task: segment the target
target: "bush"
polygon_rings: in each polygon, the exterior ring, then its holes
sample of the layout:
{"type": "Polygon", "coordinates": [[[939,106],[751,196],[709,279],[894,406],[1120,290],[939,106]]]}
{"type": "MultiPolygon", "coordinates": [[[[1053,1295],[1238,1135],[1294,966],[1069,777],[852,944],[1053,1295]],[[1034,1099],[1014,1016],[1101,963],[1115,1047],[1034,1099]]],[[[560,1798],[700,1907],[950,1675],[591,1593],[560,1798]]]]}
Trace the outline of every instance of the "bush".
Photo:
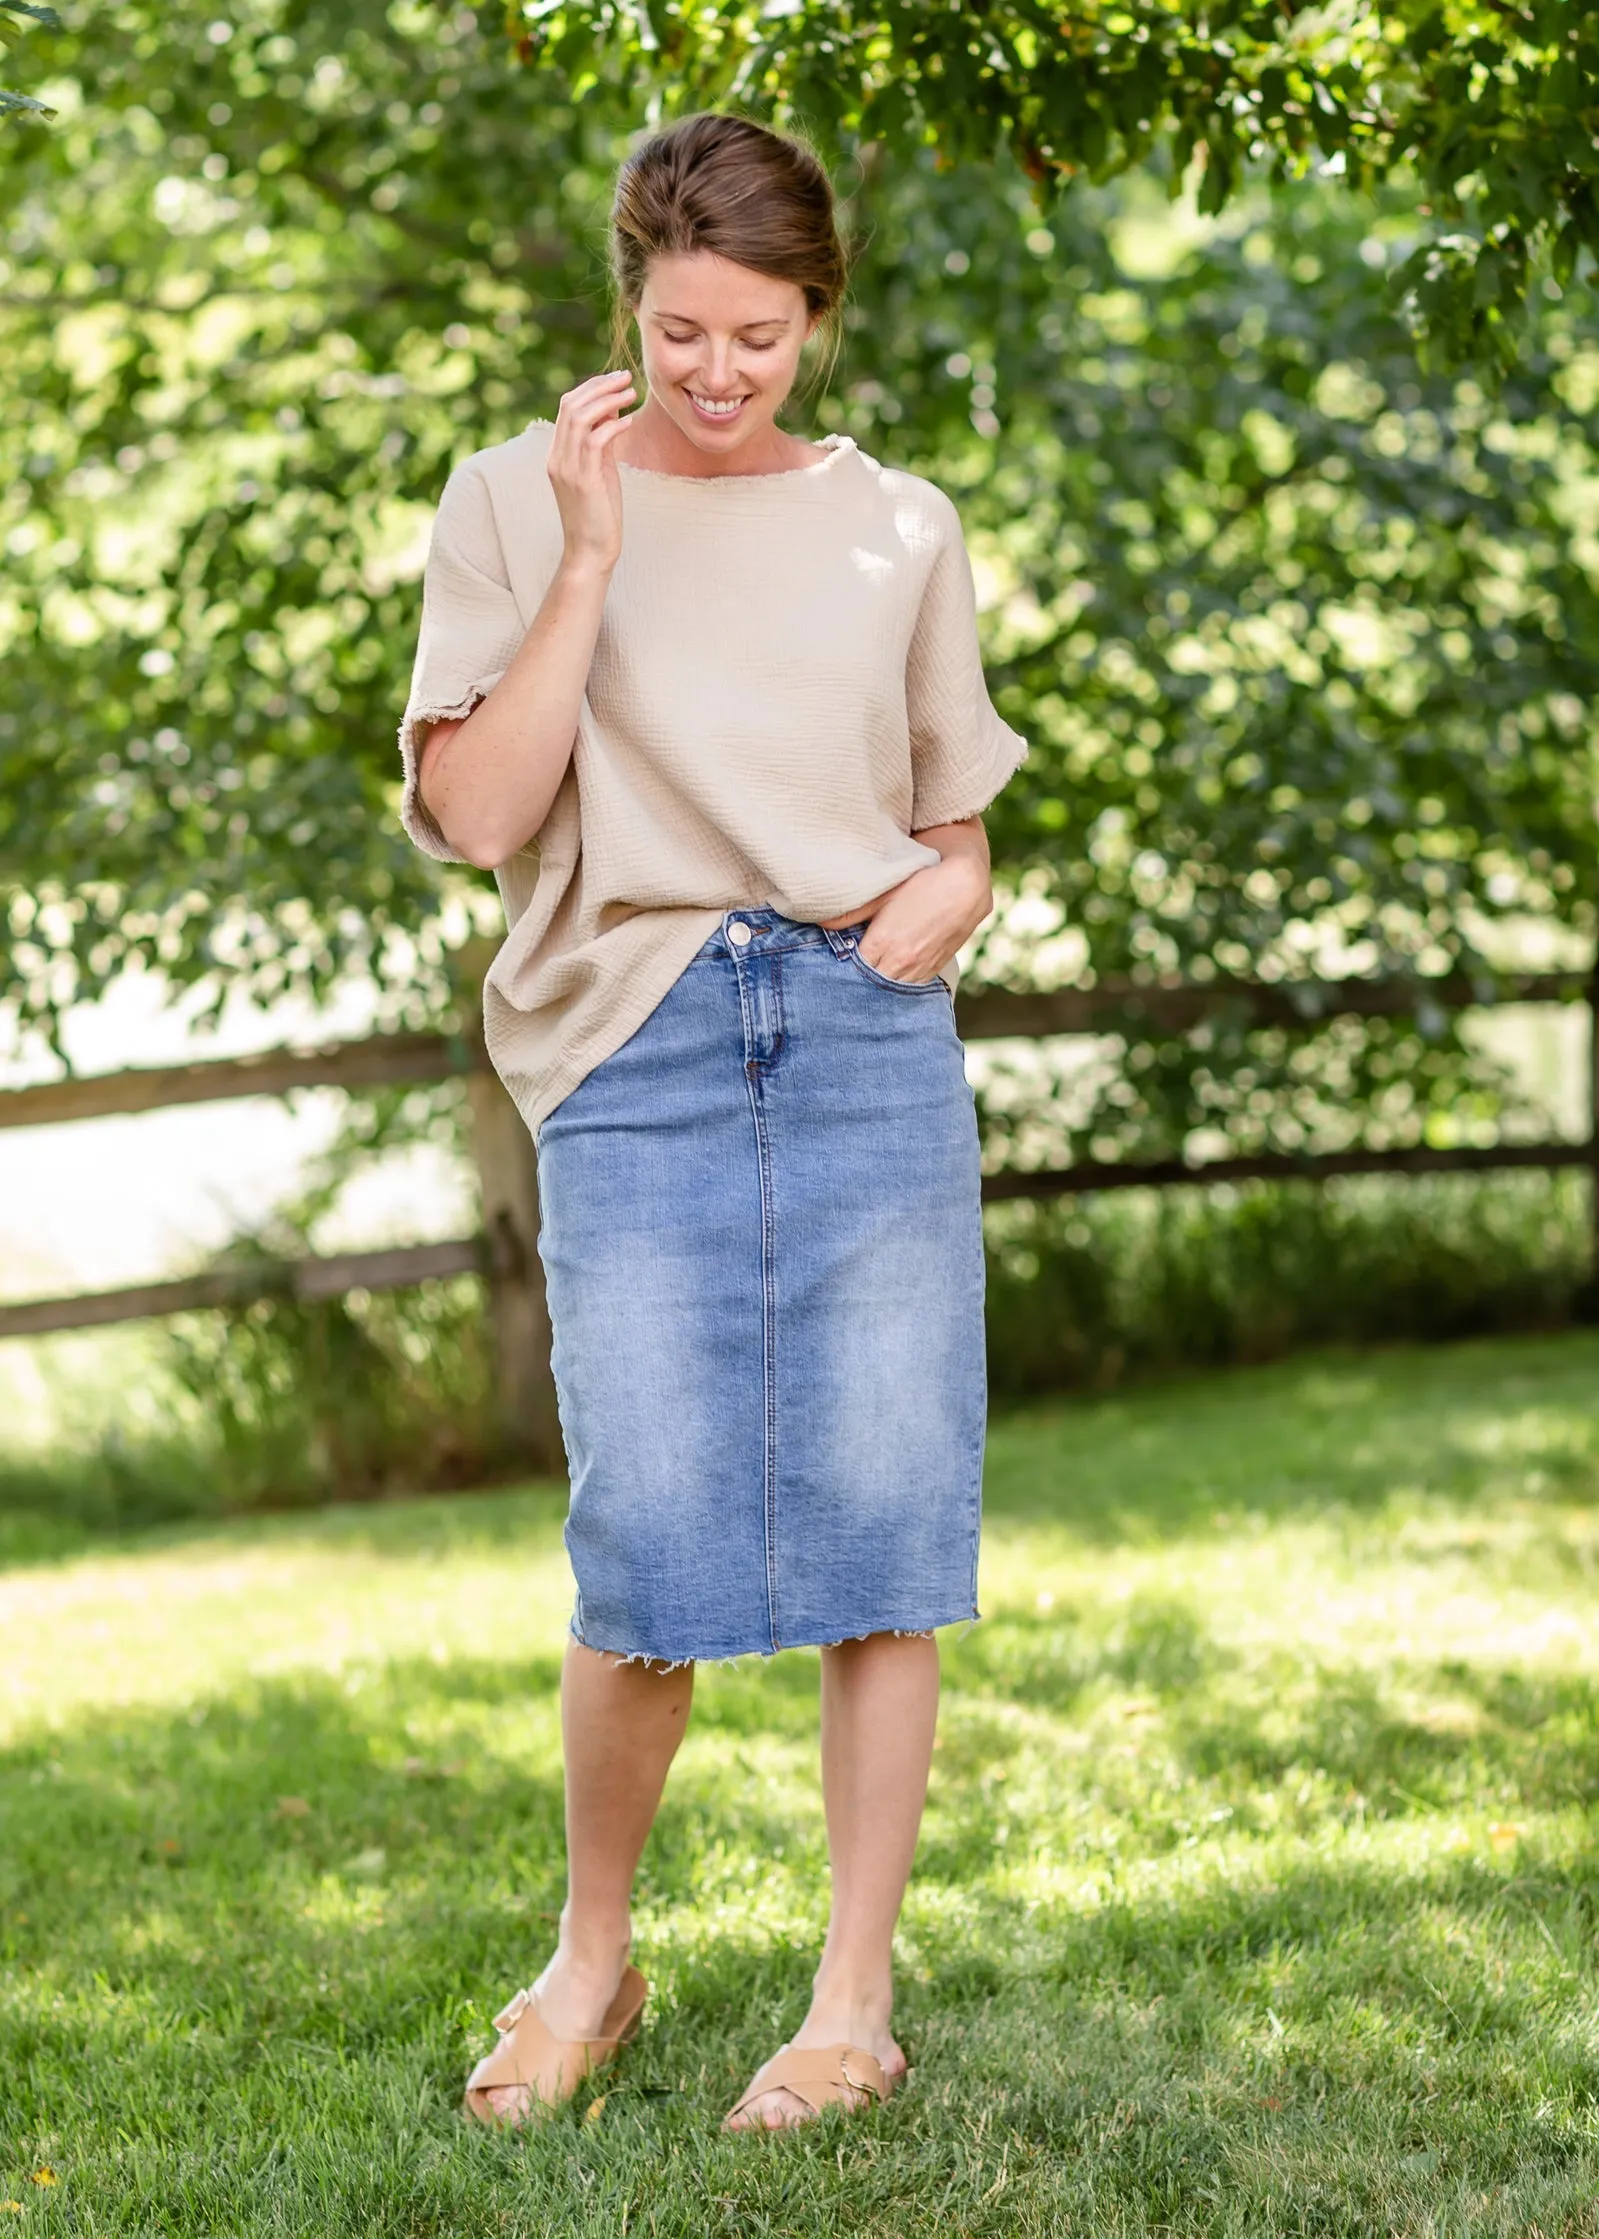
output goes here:
{"type": "MultiPolygon", "coordinates": [[[[990,1387],[999,1402],[1155,1373],[1259,1361],[1307,1344],[1442,1340],[1471,1334],[1556,1326],[1571,1319],[1588,1285],[1589,1184],[1580,1174],[1517,1174],[1182,1188],[992,1206],[988,1211],[990,1387]]],[[[152,1345],[157,1391],[147,1393],[141,1430],[113,1392],[93,1430],[42,1455],[0,1462],[0,1557],[20,1560],[95,1533],[203,1515],[300,1506],[480,1483],[496,1474],[489,1338],[480,1283],[465,1279],[311,1304],[282,1299],[175,1321],[152,1345]]]]}
{"type": "Polygon", "coordinates": [[[1327,1183],[1220,1185],[999,1204],[989,1210],[989,1380],[997,1398],[1020,1397],[1073,1386],[1112,1383],[1127,1373],[1258,1361],[1312,1343],[1440,1340],[1485,1332],[1555,1326],[1571,1318],[1588,1282],[1589,1184],[1579,1173],[1514,1172],[1490,1176],[1358,1177],[1327,1183]]]}
{"type": "Polygon", "coordinates": [[[189,1317],[170,1334],[169,1357],[174,1377],[198,1404],[221,1506],[229,1510],[314,1504],[332,1499],[369,1499],[399,1490],[440,1489],[480,1480],[493,1469],[495,1441],[487,1327],[479,1281],[469,1277],[392,1292],[356,1292],[330,1300],[265,1299],[226,1313],[189,1317]]]}
{"type": "Polygon", "coordinates": [[[496,1460],[488,1335],[479,1281],[465,1277],[399,1291],[308,1303],[284,1298],[175,1319],[156,1339],[140,1369],[148,1386],[140,1428],[126,1428],[115,1392],[79,1409],[66,1394],[63,1413],[89,1426],[41,1453],[0,1458],[0,1559],[29,1559],[97,1533],[250,1510],[281,1509],[482,1482],[494,1474],[496,1460]]]}

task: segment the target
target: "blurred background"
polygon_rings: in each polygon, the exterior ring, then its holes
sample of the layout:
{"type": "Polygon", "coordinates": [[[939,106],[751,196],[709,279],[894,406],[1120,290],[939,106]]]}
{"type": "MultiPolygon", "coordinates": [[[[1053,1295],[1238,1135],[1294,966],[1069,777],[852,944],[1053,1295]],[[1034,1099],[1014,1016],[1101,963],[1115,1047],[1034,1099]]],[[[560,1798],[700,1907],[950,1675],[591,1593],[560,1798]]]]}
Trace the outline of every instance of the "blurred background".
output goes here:
{"type": "Polygon", "coordinates": [[[530,0],[475,9],[411,0],[0,5],[0,1520],[0,2213],[60,2233],[835,2235],[1593,2235],[1599,2066],[1599,1346],[1594,1183],[1599,631],[1599,14],[1555,0],[1081,0],[530,0]],[[563,1888],[558,1677],[569,1599],[525,1136],[476,1050],[477,984],[500,922],[491,882],[415,855],[397,826],[397,752],[430,518],[449,471],[605,363],[604,214],[611,172],[640,124],[719,101],[808,126],[837,178],[858,262],[838,373],[792,417],[936,479],[957,499],[975,560],[990,685],[1033,753],[989,816],[998,907],[966,958],[959,1013],[982,1111],[992,1392],[980,1628],[949,1637],[930,1811],[900,1934],[899,2009],[915,2088],[819,2149],[742,2153],[714,2125],[800,2008],[826,1916],[812,1655],[706,1672],[638,1887],[636,1946],[656,1988],[645,2038],[571,2118],[516,2141],[465,2135],[456,2094],[507,1989],[541,1965],[563,1888]]]}
{"type": "MultiPolygon", "coordinates": [[[[858,263],[839,372],[794,418],[936,478],[958,497],[976,559],[992,688],[1034,752],[990,819],[1000,906],[968,958],[964,1010],[992,1180],[993,1372],[1000,1397],[1274,1354],[1307,1340],[1425,1338],[1562,1322],[1591,1275],[1592,1013],[1599,360],[1584,255],[1519,274],[1515,318],[1417,303],[1417,259],[1442,253],[1424,164],[1354,188],[1359,110],[1346,151],[1233,170],[1213,128],[1132,136],[1041,185],[1037,149],[938,145],[884,93],[863,127],[842,65],[824,82],[792,63],[839,178],[858,263]],[[1282,1179],[1329,1155],[1370,1172],[1282,1179]]],[[[499,921],[491,885],[413,856],[395,824],[394,722],[405,693],[431,509],[453,462],[516,431],[603,362],[606,185],[640,102],[660,101],[661,55],[601,9],[481,14],[421,5],[100,11],[19,47],[55,117],[10,124],[0,345],[13,404],[0,435],[5,1087],[471,1024],[465,961],[499,921]]],[[[499,1466],[481,1280],[464,1272],[419,1287],[367,1288],[0,1343],[0,1509],[128,1517],[461,1481],[499,1466]]],[[[462,1080],[415,1078],[408,1079],[47,1124],[57,1105],[1,1103],[0,1292],[13,1303],[125,1288],[223,1266],[471,1237],[481,1217],[462,1080]]],[[[1305,35],[1304,58],[1337,86],[1348,56],[1305,35]]],[[[1293,137],[1291,87],[1266,135],[1293,137]]]]}

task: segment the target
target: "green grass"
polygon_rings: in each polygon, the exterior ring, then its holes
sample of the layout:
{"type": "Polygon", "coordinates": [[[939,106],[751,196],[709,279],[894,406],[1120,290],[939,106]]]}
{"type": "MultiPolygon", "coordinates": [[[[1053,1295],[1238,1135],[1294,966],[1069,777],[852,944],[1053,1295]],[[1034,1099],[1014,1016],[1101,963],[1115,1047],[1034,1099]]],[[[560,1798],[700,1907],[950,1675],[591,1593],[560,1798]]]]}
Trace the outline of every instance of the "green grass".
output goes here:
{"type": "MultiPolygon", "coordinates": [[[[991,1390],[1003,1402],[1276,1359],[1312,1346],[1458,1340],[1599,1322],[1592,1262],[1591,1184],[1585,1173],[1504,1172],[1096,1192],[1072,1199],[1002,1201],[988,1208],[987,1332],[991,1390]]],[[[488,1402],[492,1352],[479,1282],[466,1276],[400,1290],[309,1302],[281,1298],[144,1325],[62,1333],[0,1347],[0,1562],[34,1558],[91,1533],[100,1538],[183,1521],[504,1481],[488,1402]]],[[[299,1229],[272,1239],[288,1249],[299,1229]]]]}
{"type": "Polygon", "coordinates": [[[801,2011],[822,1921],[822,1834],[814,1777],[815,1659],[709,1671],[642,1879],[639,1942],[656,1993],[646,2034],[599,2090],[530,2136],[491,2137],[461,2123],[457,2095],[498,2001],[540,1963],[561,1889],[555,1687],[567,1599],[557,1494],[547,1489],[178,1529],[108,1550],[84,1543],[0,1575],[0,2193],[19,2232],[193,2235],[882,2235],[1599,2233],[1599,1854],[1599,1338],[1592,1333],[1407,1354],[1325,1357],[1001,1418],[992,1435],[983,1625],[947,1645],[947,1697],[926,1834],[902,1929],[902,2022],[914,2083],[886,2111],[791,2138],[722,2138],[719,2114],[801,2011]]]}

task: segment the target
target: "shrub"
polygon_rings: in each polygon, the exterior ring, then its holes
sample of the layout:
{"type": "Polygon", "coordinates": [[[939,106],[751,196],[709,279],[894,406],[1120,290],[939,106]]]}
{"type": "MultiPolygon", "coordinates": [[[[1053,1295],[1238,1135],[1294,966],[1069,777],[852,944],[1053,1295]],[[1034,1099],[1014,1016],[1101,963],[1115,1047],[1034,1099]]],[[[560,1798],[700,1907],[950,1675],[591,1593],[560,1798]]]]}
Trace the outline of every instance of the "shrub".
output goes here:
{"type": "Polygon", "coordinates": [[[996,1397],[1017,1397],[1149,1371],[1257,1361],[1312,1343],[1440,1340],[1499,1330],[1553,1326],[1571,1318],[1588,1281],[1589,1185],[1578,1173],[1513,1172],[1491,1176],[1355,1177],[1329,1183],[1221,1185],[1000,1204],[989,1210],[989,1378],[996,1397]]]}

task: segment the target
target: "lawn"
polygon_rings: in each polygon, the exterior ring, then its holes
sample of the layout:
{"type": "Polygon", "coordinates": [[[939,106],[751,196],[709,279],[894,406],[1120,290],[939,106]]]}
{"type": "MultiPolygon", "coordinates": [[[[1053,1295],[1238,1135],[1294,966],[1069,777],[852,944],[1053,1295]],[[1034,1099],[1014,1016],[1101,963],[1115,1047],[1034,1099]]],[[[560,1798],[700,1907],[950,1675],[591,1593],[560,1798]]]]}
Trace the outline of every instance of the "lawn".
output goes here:
{"type": "Polygon", "coordinates": [[[565,2115],[523,2137],[482,2134],[459,2119],[459,2087],[498,2003],[540,1964],[561,1890],[556,1685],[567,1594],[554,1489],[276,1518],[75,1549],[0,1573],[0,2209],[19,2231],[105,2235],[681,2235],[1406,2234],[1599,2234],[1599,1334],[1411,1353],[1329,1357],[1004,1416],[991,1436],[983,1624],[947,1644],[945,1709],[926,1833],[901,1935],[902,2024],[914,2080],[886,2111],[788,2138],[723,2138],[718,2115],[800,2013],[821,1926],[822,1830],[813,1773],[815,1658],[708,1671],[642,1879],[638,1942],[655,1997],[641,2042],[565,2115]]]}

